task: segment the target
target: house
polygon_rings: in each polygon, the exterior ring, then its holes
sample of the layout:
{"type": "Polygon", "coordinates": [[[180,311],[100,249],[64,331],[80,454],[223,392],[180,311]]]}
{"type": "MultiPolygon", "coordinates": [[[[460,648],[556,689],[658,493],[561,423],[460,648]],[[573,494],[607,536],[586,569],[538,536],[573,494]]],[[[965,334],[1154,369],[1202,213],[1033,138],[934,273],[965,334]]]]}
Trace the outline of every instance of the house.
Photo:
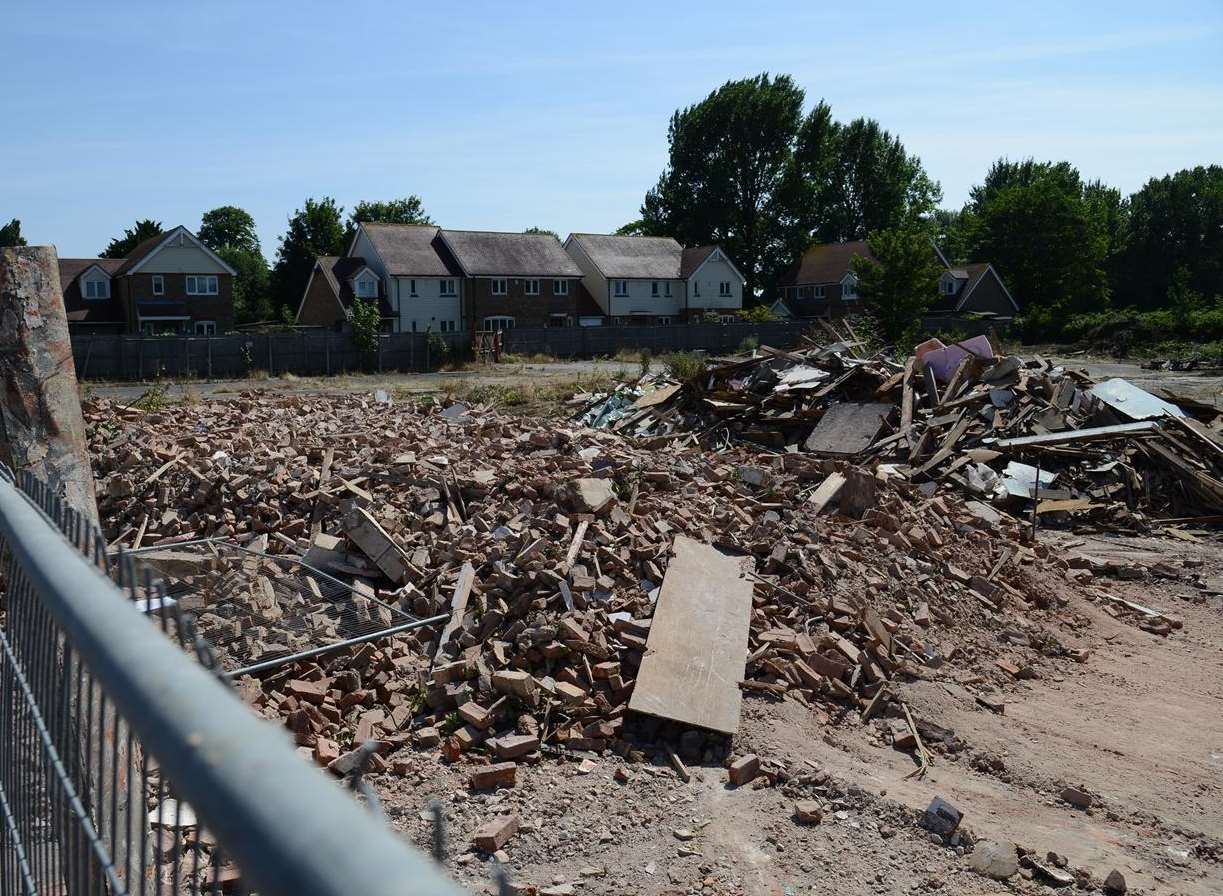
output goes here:
{"type": "Polygon", "coordinates": [[[140,243],[123,259],[93,258],[59,258],[59,274],[70,331],[76,333],[116,333],[214,335],[230,331],[234,322],[233,291],[234,269],[205,245],[187,228],[180,226],[140,243]]]}
{"type": "Polygon", "coordinates": [[[961,265],[951,265],[936,245],[934,249],[940,261],[946,269],[940,276],[938,283],[938,298],[927,308],[926,317],[933,318],[977,314],[990,315],[1002,320],[1009,320],[1020,308],[996,271],[989,262],[978,262],[961,265]]]}
{"type": "MultiPolygon", "coordinates": [[[[779,281],[780,297],[772,308],[783,315],[796,318],[833,317],[858,313],[861,306],[857,279],[851,268],[855,257],[874,258],[866,241],[842,243],[813,245],[804,252],[799,262],[785,272],[779,281]]],[[[927,318],[969,314],[988,314],[1004,319],[1012,317],[1019,308],[992,265],[984,262],[961,265],[951,265],[933,243],[932,248],[940,265],[945,269],[938,281],[938,293],[926,313],[927,318]]]]}
{"type": "Polygon", "coordinates": [[[296,315],[300,324],[343,328],[355,298],[378,299],[386,330],[393,332],[453,332],[501,330],[516,327],[572,326],[576,320],[581,272],[552,235],[453,230],[435,226],[361,223],[344,258],[318,258],[296,315]]]}
{"type": "Polygon", "coordinates": [[[780,298],[793,316],[799,318],[839,316],[858,313],[860,309],[860,300],[857,289],[858,280],[852,269],[852,260],[857,257],[874,258],[866,241],[855,241],[843,243],[816,244],[807,249],[796,264],[786,271],[779,280],[780,298]]]}
{"type": "Polygon", "coordinates": [[[614,324],[633,323],[664,324],[693,320],[708,311],[729,316],[742,307],[744,278],[727,255],[717,245],[684,249],[673,238],[577,233],[570,235],[564,243],[565,250],[581,270],[583,285],[597,306],[614,324]]]}

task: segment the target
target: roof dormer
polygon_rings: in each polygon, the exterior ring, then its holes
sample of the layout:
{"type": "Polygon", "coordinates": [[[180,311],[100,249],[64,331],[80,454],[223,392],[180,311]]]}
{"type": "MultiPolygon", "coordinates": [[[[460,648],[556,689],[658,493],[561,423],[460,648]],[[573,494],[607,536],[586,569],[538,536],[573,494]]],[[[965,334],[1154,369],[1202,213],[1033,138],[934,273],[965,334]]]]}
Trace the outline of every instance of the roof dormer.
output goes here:
{"type": "Polygon", "coordinates": [[[962,287],[968,281],[968,275],[967,271],[959,270],[948,270],[943,272],[939,279],[939,291],[941,295],[948,296],[952,296],[957,295],[962,287]]]}
{"type": "Polygon", "coordinates": [[[79,284],[82,297],[88,300],[102,300],[111,298],[111,276],[101,265],[93,264],[79,275],[79,284]]]}
{"type": "Polygon", "coordinates": [[[350,280],[354,297],[365,299],[373,299],[378,297],[379,291],[379,277],[370,267],[366,266],[356,272],[350,280]]]}

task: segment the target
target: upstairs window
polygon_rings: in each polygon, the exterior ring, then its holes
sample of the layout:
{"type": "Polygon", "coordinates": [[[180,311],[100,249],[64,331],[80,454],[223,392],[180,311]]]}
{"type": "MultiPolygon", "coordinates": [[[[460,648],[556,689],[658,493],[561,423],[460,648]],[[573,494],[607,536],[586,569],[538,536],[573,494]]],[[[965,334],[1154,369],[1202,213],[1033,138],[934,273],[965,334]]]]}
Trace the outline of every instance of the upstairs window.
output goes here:
{"type": "Polygon", "coordinates": [[[567,296],[569,293],[569,280],[553,280],[553,294],[556,296],[567,296]]]}
{"type": "Polygon", "coordinates": [[[445,297],[452,297],[457,295],[456,280],[447,278],[439,281],[439,295],[445,297]]]}
{"type": "Polygon", "coordinates": [[[186,277],[186,291],[188,295],[215,295],[219,294],[218,277],[215,275],[190,275],[186,277]]]}
{"type": "Polygon", "coordinates": [[[537,279],[525,279],[525,295],[540,295],[540,281],[537,279]]]}
{"type": "Polygon", "coordinates": [[[414,279],[409,279],[409,293],[410,297],[418,297],[417,286],[417,281],[414,279]]]}
{"type": "Polygon", "coordinates": [[[693,280],[693,297],[699,298],[701,294],[700,293],[699,281],[693,280]]]}
{"type": "Polygon", "coordinates": [[[491,295],[507,295],[507,280],[504,278],[496,278],[491,281],[491,295]]]}
{"type": "Polygon", "coordinates": [[[108,299],[110,296],[110,284],[108,279],[97,279],[95,280],[87,280],[83,282],[84,296],[87,299],[108,299]]]}
{"type": "Polygon", "coordinates": [[[377,294],[377,287],[376,280],[371,277],[363,277],[356,282],[356,296],[360,298],[374,298],[377,294]]]}
{"type": "Polygon", "coordinates": [[[624,297],[628,295],[627,280],[615,280],[613,283],[614,296],[620,297],[624,297]]]}
{"type": "Polygon", "coordinates": [[[949,296],[954,295],[956,291],[956,283],[954,278],[950,277],[946,277],[943,281],[942,286],[942,294],[949,296]]]}
{"type": "Polygon", "coordinates": [[[651,288],[651,294],[654,298],[659,296],[659,281],[652,281],[651,288]]]}
{"type": "Polygon", "coordinates": [[[668,281],[664,283],[664,294],[667,298],[672,296],[672,282],[668,281]]]}
{"type": "Polygon", "coordinates": [[[729,297],[731,294],[731,285],[730,281],[721,281],[719,285],[719,297],[729,297]]]}
{"type": "Polygon", "coordinates": [[[159,274],[152,276],[152,294],[155,296],[163,296],[165,292],[164,276],[159,274]]]}

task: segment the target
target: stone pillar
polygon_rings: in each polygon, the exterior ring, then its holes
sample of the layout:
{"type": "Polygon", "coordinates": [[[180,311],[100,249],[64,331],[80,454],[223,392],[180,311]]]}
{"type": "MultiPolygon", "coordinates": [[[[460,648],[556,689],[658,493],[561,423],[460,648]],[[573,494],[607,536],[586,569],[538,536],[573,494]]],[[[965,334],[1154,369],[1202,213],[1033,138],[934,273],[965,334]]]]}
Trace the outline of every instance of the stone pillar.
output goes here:
{"type": "Polygon", "coordinates": [[[29,247],[0,248],[0,459],[15,471],[29,470],[52,485],[85,518],[96,523],[98,519],[94,487],[55,250],[51,247],[29,247]]]}

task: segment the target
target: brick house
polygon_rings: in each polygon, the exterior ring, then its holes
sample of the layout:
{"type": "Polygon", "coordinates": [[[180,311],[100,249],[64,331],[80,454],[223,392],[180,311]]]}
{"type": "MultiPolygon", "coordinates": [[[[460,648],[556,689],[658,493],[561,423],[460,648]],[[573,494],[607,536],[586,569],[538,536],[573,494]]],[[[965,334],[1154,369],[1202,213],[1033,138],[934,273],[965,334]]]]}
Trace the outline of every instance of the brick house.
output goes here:
{"type": "Polygon", "coordinates": [[[59,273],[70,332],[100,333],[217,335],[229,331],[234,325],[233,284],[234,270],[185,227],[180,226],[140,243],[124,259],[90,258],[59,258],[59,273]]]}
{"type": "Polygon", "coordinates": [[[694,320],[709,312],[729,317],[742,308],[744,278],[719,246],[684,248],[673,238],[577,233],[567,237],[564,248],[582,271],[583,285],[604,316],[616,324],[668,324],[694,320]]]}
{"type": "Polygon", "coordinates": [[[552,235],[451,230],[434,226],[360,223],[346,257],[339,259],[318,259],[298,310],[298,323],[343,329],[353,297],[378,298],[387,330],[391,332],[463,332],[524,327],[572,326],[578,311],[581,272],[552,235]]]}
{"type": "MultiPolygon", "coordinates": [[[[861,302],[858,292],[858,280],[852,269],[852,260],[857,257],[874,258],[866,241],[813,245],[805,251],[799,261],[784,273],[779,281],[779,301],[772,306],[777,313],[794,318],[835,317],[861,312],[861,302]]],[[[927,319],[973,313],[993,315],[1001,319],[1010,319],[1019,308],[994,268],[987,262],[952,265],[932,242],[931,248],[943,270],[938,282],[938,291],[926,313],[927,319]]]]}

